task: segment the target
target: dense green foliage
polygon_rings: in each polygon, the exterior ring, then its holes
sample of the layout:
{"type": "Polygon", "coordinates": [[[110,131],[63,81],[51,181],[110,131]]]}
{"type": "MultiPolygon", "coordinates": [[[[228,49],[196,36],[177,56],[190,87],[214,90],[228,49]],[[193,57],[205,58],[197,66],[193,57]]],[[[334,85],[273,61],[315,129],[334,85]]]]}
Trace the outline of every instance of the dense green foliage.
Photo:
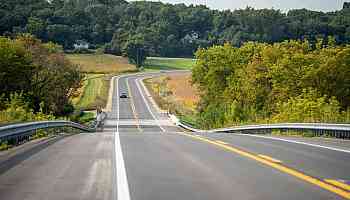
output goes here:
{"type": "Polygon", "coordinates": [[[10,99],[5,102],[5,109],[1,110],[0,111],[0,124],[3,123],[10,123],[28,121],[33,121],[52,120],[56,118],[51,114],[45,114],[41,108],[40,108],[39,112],[33,112],[35,111],[31,108],[30,108],[29,104],[22,95],[15,93],[13,95],[12,93],[10,99]]]}
{"type": "Polygon", "coordinates": [[[59,50],[62,50],[52,43],[44,44],[39,40],[29,35],[25,35],[13,40],[4,37],[0,37],[0,92],[1,96],[0,105],[0,110],[4,110],[8,109],[8,102],[15,93],[20,94],[26,103],[23,107],[30,112],[41,112],[45,114],[66,115],[74,110],[70,103],[69,99],[80,85],[82,77],[76,66],[72,65],[59,50]]]}
{"type": "Polygon", "coordinates": [[[265,9],[257,10],[250,8],[232,11],[221,11],[211,10],[204,6],[187,6],[183,4],[174,5],[145,1],[129,2],[121,0],[0,0],[0,35],[15,35],[19,33],[28,32],[35,35],[44,41],[51,41],[63,45],[65,49],[71,49],[76,40],[85,40],[93,47],[104,47],[106,52],[120,55],[125,54],[136,45],[142,46],[150,56],[162,56],[167,57],[184,56],[191,57],[198,47],[206,47],[214,45],[222,45],[227,42],[235,46],[240,46],[247,41],[255,41],[271,43],[284,41],[286,39],[307,39],[313,44],[317,38],[326,38],[333,35],[338,43],[350,43],[350,9],[346,8],[340,11],[326,13],[307,10],[291,10],[287,13],[272,9],[265,9]]]}
{"type": "Polygon", "coordinates": [[[193,70],[193,83],[197,85],[201,94],[201,101],[198,107],[199,111],[199,120],[202,126],[209,128],[215,127],[228,126],[235,124],[248,123],[277,122],[342,122],[349,121],[350,97],[350,46],[334,46],[334,39],[330,38],[327,43],[319,39],[315,46],[306,41],[288,41],[272,44],[253,42],[246,43],[240,48],[234,47],[229,44],[222,46],[216,46],[206,49],[200,49],[196,54],[197,62],[193,70]]]}

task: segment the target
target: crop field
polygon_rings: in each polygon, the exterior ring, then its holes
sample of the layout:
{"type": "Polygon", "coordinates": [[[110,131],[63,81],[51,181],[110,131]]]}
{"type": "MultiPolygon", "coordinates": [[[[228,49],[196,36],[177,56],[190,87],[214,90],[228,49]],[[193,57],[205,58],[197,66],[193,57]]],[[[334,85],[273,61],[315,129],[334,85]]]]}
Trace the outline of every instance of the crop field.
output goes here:
{"type": "Polygon", "coordinates": [[[169,69],[176,70],[190,70],[195,64],[195,59],[183,58],[167,58],[153,57],[149,57],[145,62],[145,69],[150,71],[163,70],[171,70],[169,69]]]}
{"type": "Polygon", "coordinates": [[[168,75],[169,79],[167,83],[168,85],[169,90],[172,91],[173,94],[177,101],[181,101],[183,105],[192,110],[194,110],[197,103],[198,103],[199,99],[198,92],[195,87],[191,84],[191,74],[175,74],[173,75],[168,75]]]}
{"type": "Polygon", "coordinates": [[[66,54],[66,56],[69,60],[75,64],[78,64],[80,67],[82,72],[88,73],[105,74],[114,74],[126,72],[133,72],[137,70],[135,66],[131,64],[128,63],[128,59],[123,57],[106,54],[66,54]]]}
{"type": "Polygon", "coordinates": [[[197,91],[195,87],[191,83],[191,77],[190,73],[187,74],[180,74],[165,76],[158,77],[147,79],[145,81],[146,85],[151,92],[152,96],[163,110],[168,110],[171,106],[171,109],[175,109],[178,114],[194,114],[196,106],[199,100],[199,96],[197,91]]]}

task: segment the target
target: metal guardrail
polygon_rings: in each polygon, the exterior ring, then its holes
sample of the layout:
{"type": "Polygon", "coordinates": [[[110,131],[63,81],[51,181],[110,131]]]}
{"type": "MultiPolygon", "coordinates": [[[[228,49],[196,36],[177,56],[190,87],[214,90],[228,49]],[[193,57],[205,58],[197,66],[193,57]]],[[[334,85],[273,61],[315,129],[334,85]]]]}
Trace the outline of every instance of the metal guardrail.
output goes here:
{"type": "Polygon", "coordinates": [[[263,134],[270,133],[275,130],[286,132],[290,131],[303,132],[307,132],[305,131],[311,132],[316,136],[329,136],[333,137],[346,139],[350,139],[350,124],[338,124],[316,123],[281,123],[279,124],[274,124],[252,125],[242,126],[211,130],[214,132],[235,132],[248,133],[263,134]]]}
{"type": "Polygon", "coordinates": [[[76,129],[81,131],[88,132],[97,132],[98,128],[103,126],[103,121],[107,118],[107,114],[104,112],[102,112],[103,118],[102,116],[102,121],[98,121],[95,119],[89,126],[85,126],[74,122],[62,120],[50,121],[39,121],[35,122],[17,123],[5,125],[0,127],[0,144],[3,142],[12,140],[15,144],[19,144],[23,141],[27,141],[31,139],[29,138],[34,135],[39,130],[46,129],[63,128],[67,128],[67,127],[76,129]]]}
{"type": "Polygon", "coordinates": [[[170,117],[175,124],[187,130],[200,133],[203,132],[239,132],[245,134],[253,133],[256,134],[265,134],[270,133],[275,130],[286,132],[289,131],[303,132],[307,131],[311,132],[316,136],[323,136],[325,135],[333,137],[346,139],[350,139],[350,124],[340,124],[318,123],[286,123],[274,124],[252,125],[240,126],[227,128],[207,130],[202,130],[193,128],[192,126],[180,120],[175,116],[171,115],[170,117]]]}
{"type": "Polygon", "coordinates": [[[1,127],[0,128],[0,141],[4,141],[16,138],[21,137],[29,136],[34,134],[36,130],[43,129],[53,128],[68,127],[74,128],[82,131],[91,132],[95,132],[96,128],[94,127],[87,127],[80,124],[68,121],[60,120],[56,121],[46,121],[32,122],[17,124],[9,125],[1,127]]]}

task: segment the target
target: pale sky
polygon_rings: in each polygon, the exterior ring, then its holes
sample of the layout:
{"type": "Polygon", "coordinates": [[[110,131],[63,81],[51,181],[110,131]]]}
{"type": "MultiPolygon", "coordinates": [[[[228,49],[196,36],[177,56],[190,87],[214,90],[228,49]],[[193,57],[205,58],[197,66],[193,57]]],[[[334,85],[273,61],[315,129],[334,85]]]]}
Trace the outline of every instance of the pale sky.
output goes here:
{"type": "Polygon", "coordinates": [[[204,4],[213,9],[217,9],[221,10],[228,9],[235,10],[233,9],[245,8],[248,6],[256,8],[272,8],[279,9],[283,11],[288,11],[289,9],[293,9],[306,8],[311,10],[322,11],[333,11],[342,9],[343,3],[350,0],[151,0],[154,1],[160,1],[166,3],[170,3],[174,4],[179,3],[185,3],[186,5],[193,4],[204,4]]]}

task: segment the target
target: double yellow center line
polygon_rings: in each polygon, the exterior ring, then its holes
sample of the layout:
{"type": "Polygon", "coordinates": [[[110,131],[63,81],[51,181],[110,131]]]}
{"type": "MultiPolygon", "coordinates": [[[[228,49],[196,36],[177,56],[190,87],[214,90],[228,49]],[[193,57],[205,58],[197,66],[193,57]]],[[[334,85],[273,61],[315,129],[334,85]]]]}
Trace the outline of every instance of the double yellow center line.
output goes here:
{"type": "Polygon", "coordinates": [[[135,105],[133,99],[132,93],[131,92],[131,88],[130,88],[128,80],[129,80],[127,77],[126,82],[128,90],[129,97],[132,110],[134,117],[136,120],[136,124],[139,131],[140,132],[142,132],[142,130],[140,126],[140,123],[138,115],[136,111],[135,105]]]}
{"type": "Polygon", "coordinates": [[[226,143],[219,141],[215,141],[199,136],[185,133],[181,133],[181,134],[195,139],[217,146],[229,151],[251,159],[266,165],[273,168],[290,175],[312,184],[334,193],[346,199],[350,199],[350,191],[349,193],[350,188],[346,188],[347,184],[340,185],[340,182],[335,182],[331,180],[325,180],[325,182],[316,178],[304,174],[296,170],[290,168],[286,166],[282,165],[282,163],[277,160],[271,158],[263,155],[256,155],[252,153],[244,151],[234,147],[230,146],[226,143]]]}

